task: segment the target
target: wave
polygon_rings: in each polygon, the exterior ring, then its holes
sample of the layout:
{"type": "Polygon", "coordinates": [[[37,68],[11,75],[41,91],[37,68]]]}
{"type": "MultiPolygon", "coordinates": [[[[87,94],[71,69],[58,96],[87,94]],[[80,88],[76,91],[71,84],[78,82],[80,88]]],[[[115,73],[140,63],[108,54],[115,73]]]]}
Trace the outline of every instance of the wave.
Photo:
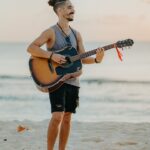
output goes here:
{"type": "Polygon", "coordinates": [[[142,80],[144,81],[140,80],[139,81],[137,80],[123,80],[109,79],[82,79],[81,82],[84,82],[90,84],[94,83],[97,84],[102,84],[107,83],[111,84],[109,83],[114,84],[112,83],[117,84],[118,82],[118,84],[122,83],[123,84],[150,84],[150,81],[146,81],[142,80]]]}
{"type": "MultiPolygon", "coordinates": [[[[98,84],[103,84],[107,83],[112,84],[114,83],[115,84],[119,83],[118,84],[122,83],[122,84],[126,83],[124,84],[150,84],[150,81],[148,80],[149,81],[143,80],[144,81],[140,80],[123,80],[119,79],[121,80],[111,79],[97,78],[99,79],[92,78],[94,79],[90,78],[92,79],[82,79],[80,80],[82,84],[83,83],[93,84],[91,83],[98,84]]],[[[0,80],[3,79],[22,80],[27,80],[31,79],[31,76],[17,76],[13,75],[15,76],[11,75],[0,75],[0,80]]]]}
{"type": "Polygon", "coordinates": [[[9,79],[22,80],[30,79],[32,77],[30,76],[17,76],[13,75],[15,76],[11,75],[0,75],[0,79],[9,79]]]}

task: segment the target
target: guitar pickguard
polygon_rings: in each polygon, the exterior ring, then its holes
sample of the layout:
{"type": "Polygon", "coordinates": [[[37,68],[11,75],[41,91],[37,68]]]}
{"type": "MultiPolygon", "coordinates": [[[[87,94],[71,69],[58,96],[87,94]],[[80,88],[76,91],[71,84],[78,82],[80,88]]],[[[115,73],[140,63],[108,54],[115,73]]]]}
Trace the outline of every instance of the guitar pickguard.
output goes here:
{"type": "MultiPolygon", "coordinates": [[[[82,69],[82,65],[81,60],[78,60],[74,62],[72,62],[68,60],[67,63],[64,64],[55,68],[57,75],[65,75],[67,74],[76,72],[82,69]]],[[[58,52],[58,53],[67,57],[69,57],[73,56],[78,55],[78,54],[75,48],[71,47],[73,48],[67,48],[62,51],[58,52]]]]}

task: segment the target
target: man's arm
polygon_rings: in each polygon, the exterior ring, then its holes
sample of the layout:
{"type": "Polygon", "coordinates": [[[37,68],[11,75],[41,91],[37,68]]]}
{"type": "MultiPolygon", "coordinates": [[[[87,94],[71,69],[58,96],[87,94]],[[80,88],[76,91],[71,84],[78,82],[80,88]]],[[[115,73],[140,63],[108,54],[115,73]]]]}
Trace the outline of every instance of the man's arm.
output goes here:
{"type": "Polygon", "coordinates": [[[50,29],[46,29],[48,30],[43,31],[40,36],[35,39],[28,47],[27,50],[32,56],[45,58],[49,58],[51,56],[52,52],[46,51],[41,48],[41,46],[45,44],[46,42],[50,40],[52,41],[54,37],[54,34],[52,30],[50,29]]]}
{"type": "Polygon", "coordinates": [[[44,31],[43,31],[40,36],[33,41],[28,47],[27,50],[32,56],[44,58],[50,58],[50,56],[52,60],[60,64],[61,63],[65,63],[66,61],[65,56],[58,54],[53,53],[55,52],[47,51],[44,50],[40,47],[49,41],[53,44],[55,40],[55,34],[53,30],[52,29],[48,29],[44,31]]]}
{"type": "MultiPolygon", "coordinates": [[[[79,52],[80,54],[85,53],[85,49],[83,45],[83,41],[80,33],[78,31],[77,33],[78,47],[79,52]]],[[[97,48],[96,59],[98,63],[99,61],[99,64],[102,60],[104,55],[104,49],[99,48],[98,50],[97,48]]],[[[95,58],[91,57],[87,57],[87,58],[82,59],[82,63],[85,64],[91,64],[95,63],[95,58]]]]}

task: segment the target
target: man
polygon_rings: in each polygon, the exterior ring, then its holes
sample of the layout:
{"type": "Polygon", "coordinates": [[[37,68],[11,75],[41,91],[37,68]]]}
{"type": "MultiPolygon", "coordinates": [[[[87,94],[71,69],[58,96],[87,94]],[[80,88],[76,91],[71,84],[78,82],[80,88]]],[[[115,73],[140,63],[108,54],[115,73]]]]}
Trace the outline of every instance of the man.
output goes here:
{"type": "MultiPolygon", "coordinates": [[[[66,40],[66,36],[67,38],[68,36],[72,46],[76,48],[78,51],[78,53],[84,53],[85,51],[80,33],[73,29],[69,26],[69,22],[74,20],[74,14],[75,12],[74,7],[70,1],[71,0],[49,0],[48,4],[53,7],[53,8],[55,12],[58,17],[58,23],[42,32],[40,36],[31,43],[27,49],[30,54],[34,56],[39,57],[50,59],[60,64],[66,62],[65,57],[65,56],[55,53],[55,51],[64,47],[68,44],[66,40]],[[41,47],[45,43],[48,51],[43,50],[41,47]]],[[[52,93],[49,93],[50,101],[51,105],[52,117],[49,124],[47,136],[47,149],[49,150],[53,150],[56,139],[59,131],[59,150],[65,150],[66,145],[68,140],[70,130],[70,126],[71,118],[72,113],[75,113],[76,107],[78,106],[79,94],[79,78],[75,76],[74,78],[70,79],[67,80],[63,86],[62,86],[57,90],[52,93]]],[[[82,59],[82,63],[84,64],[88,64],[99,63],[102,61],[104,54],[104,50],[102,49],[97,49],[96,58],[90,57],[82,59]]]]}

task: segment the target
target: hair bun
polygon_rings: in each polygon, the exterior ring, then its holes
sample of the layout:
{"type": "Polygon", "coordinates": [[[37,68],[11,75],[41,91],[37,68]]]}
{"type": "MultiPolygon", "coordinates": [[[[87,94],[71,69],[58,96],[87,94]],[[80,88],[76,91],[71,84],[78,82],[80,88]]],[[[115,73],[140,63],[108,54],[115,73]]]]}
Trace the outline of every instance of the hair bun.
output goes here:
{"type": "Polygon", "coordinates": [[[56,2],[56,0],[49,0],[48,3],[50,6],[54,6],[56,2]]]}

